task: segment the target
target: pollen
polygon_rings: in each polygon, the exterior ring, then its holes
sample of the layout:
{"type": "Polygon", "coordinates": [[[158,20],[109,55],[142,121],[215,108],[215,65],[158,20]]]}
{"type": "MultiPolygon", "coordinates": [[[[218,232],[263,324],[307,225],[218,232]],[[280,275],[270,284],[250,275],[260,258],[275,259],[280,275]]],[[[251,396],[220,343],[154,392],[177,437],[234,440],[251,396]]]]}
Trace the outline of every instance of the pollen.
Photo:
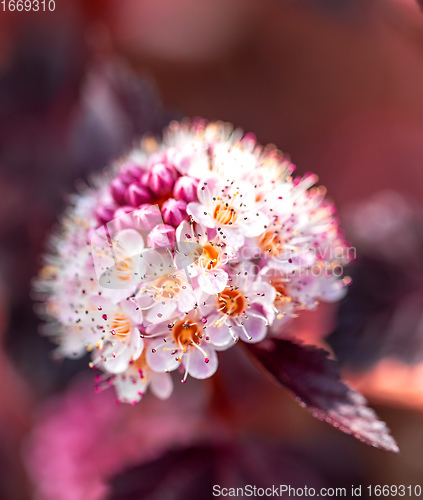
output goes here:
{"type": "Polygon", "coordinates": [[[218,294],[218,309],[224,314],[230,316],[236,316],[240,315],[244,313],[246,308],[246,299],[243,293],[239,290],[235,290],[230,288],[227,288],[218,294]]]}
{"type": "Polygon", "coordinates": [[[284,247],[283,242],[277,231],[267,231],[260,235],[257,239],[258,245],[261,250],[266,254],[270,254],[272,257],[276,257],[282,252],[284,247]]]}
{"type": "Polygon", "coordinates": [[[215,268],[219,261],[220,254],[216,247],[210,244],[207,244],[202,247],[203,252],[201,256],[197,260],[197,264],[208,270],[215,268]]]}
{"type": "Polygon", "coordinates": [[[185,353],[188,346],[195,344],[199,345],[201,341],[202,333],[202,327],[196,322],[191,322],[182,320],[177,322],[176,322],[173,328],[173,336],[175,341],[181,348],[185,353]]]}
{"type": "Polygon", "coordinates": [[[131,321],[123,312],[119,312],[114,315],[112,322],[112,328],[113,334],[119,337],[125,337],[129,335],[131,331],[131,321]]]}
{"type": "Polygon", "coordinates": [[[233,208],[227,203],[220,203],[215,206],[213,213],[213,218],[219,223],[223,225],[231,225],[235,223],[237,219],[237,214],[234,208],[233,208]]]}

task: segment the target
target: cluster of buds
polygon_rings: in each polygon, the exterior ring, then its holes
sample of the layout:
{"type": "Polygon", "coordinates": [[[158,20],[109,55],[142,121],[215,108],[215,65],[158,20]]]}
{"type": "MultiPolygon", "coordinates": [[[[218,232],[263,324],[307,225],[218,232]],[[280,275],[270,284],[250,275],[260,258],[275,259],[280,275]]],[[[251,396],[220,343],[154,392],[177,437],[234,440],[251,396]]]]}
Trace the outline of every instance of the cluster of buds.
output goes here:
{"type": "Polygon", "coordinates": [[[282,335],[285,323],[305,309],[315,308],[320,300],[333,301],[343,297],[348,279],[340,276],[339,270],[348,258],[345,244],[339,230],[333,205],[326,200],[324,187],[313,187],[317,180],[315,174],[293,177],[294,167],[275,147],[260,147],[251,134],[244,135],[225,123],[208,123],[199,120],[194,122],[172,123],[164,133],[162,142],[147,138],[92,186],[75,197],[62,222],[62,233],[52,238],[53,247],[36,283],[49,321],[45,329],[58,343],[58,356],[75,357],[91,352],[90,366],[96,369],[97,390],[113,385],[120,401],[134,403],[140,400],[147,387],[160,398],[168,398],[173,388],[171,372],[178,370],[184,383],[189,375],[200,380],[212,376],[218,368],[218,352],[233,347],[239,340],[249,343],[261,342],[267,335],[282,335]]]}

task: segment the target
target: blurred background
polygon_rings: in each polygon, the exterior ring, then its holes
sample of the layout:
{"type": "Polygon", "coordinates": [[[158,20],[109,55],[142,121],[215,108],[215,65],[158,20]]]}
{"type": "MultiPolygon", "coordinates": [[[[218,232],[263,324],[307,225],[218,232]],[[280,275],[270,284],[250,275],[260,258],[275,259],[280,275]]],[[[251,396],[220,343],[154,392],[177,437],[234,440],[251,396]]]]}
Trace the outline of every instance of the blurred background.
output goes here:
{"type": "Polygon", "coordinates": [[[423,152],[423,15],[415,1],[401,0],[56,0],[54,12],[5,12],[0,4],[0,265],[0,500],[211,499],[213,483],[230,486],[288,484],[297,487],[348,487],[362,485],[362,497],[367,498],[367,484],[420,485],[423,475],[423,152]],[[221,369],[209,382],[188,381],[166,404],[147,397],[137,407],[115,406],[112,390],[95,396],[87,360],[55,362],[50,355],[54,345],[38,334],[39,321],[33,311],[29,284],[40,266],[45,241],[76,185],[123,153],[145,132],[159,133],[170,120],[184,116],[226,120],[255,133],[261,143],[274,143],[291,157],[299,173],[315,171],[335,201],[350,244],[357,248],[357,261],[347,272],[354,279],[347,297],[337,306],[323,304],[316,312],[307,312],[289,326],[294,335],[333,350],[349,383],[363,392],[396,437],[402,454],[394,455],[370,448],[312,418],[250,364],[241,350],[221,357],[221,369]]]}

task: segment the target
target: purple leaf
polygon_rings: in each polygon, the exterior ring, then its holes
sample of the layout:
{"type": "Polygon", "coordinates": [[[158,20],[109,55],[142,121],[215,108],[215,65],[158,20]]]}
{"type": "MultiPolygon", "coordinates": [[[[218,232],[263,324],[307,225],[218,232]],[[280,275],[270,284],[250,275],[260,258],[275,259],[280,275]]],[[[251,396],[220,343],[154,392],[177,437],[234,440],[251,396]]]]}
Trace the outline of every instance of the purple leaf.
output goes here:
{"type": "MultiPolygon", "coordinates": [[[[320,469],[317,469],[303,457],[299,458],[290,453],[278,444],[252,437],[227,436],[223,439],[216,434],[212,438],[211,442],[207,440],[191,444],[187,447],[176,447],[149,461],[145,461],[121,471],[108,482],[109,490],[107,500],[138,500],[142,499],[155,500],[169,499],[176,500],[212,500],[218,496],[214,491],[213,485],[222,485],[223,487],[242,488],[249,484],[261,488],[267,488],[273,484],[289,484],[293,489],[302,488],[306,483],[309,488],[320,488],[325,485],[320,469]]],[[[327,480],[329,484],[333,484],[332,474],[327,480]]],[[[331,470],[331,474],[338,473],[338,470],[331,470]]],[[[260,498],[257,494],[252,498],[260,498]]]]}
{"type": "Polygon", "coordinates": [[[274,377],[278,383],[284,386],[292,392],[301,406],[307,409],[313,416],[330,424],[344,432],[352,435],[364,443],[387,451],[398,452],[399,450],[385,423],[379,420],[375,412],[367,406],[365,398],[359,393],[352,390],[341,380],[337,363],[329,357],[329,352],[314,346],[301,345],[288,340],[272,339],[258,344],[252,344],[246,345],[249,351],[262,367],[274,377]]]}

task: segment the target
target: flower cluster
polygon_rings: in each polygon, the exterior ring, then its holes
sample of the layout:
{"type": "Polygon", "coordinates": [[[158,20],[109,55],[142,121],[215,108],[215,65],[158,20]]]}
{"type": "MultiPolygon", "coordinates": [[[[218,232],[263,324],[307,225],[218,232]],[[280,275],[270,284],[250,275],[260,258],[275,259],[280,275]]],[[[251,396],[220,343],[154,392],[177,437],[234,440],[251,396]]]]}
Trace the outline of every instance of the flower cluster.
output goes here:
{"type": "Polygon", "coordinates": [[[293,178],[294,167],[274,146],[260,147],[251,134],[244,135],[226,123],[208,123],[198,120],[192,122],[172,123],[165,132],[161,143],[150,137],[144,138],[140,145],[94,182],[94,186],[75,196],[62,222],[61,232],[51,239],[51,249],[36,284],[49,320],[44,329],[58,342],[58,356],[76,357],[91,352],[91,366],[97,370],[97,389],[114,385],[120,401],[132,403],[139,401],[148,386],[160,398],[167,398],[172,390],[171,371],[180,370],[183,383],[190,376],[201,380],[213,376],[218,366],[217,352],[230,348],[240,340],[251,343],[260,342],[268,335],[279,334],[285,321],[297,315],[300,310],[314,308],[320,300],[338,300],[343,294],[348,278],[342,278],[342,266],[348,258],[332,204],[326,200],[324,187],[313,187],[318,179],[313,174],[293,178]]]}

